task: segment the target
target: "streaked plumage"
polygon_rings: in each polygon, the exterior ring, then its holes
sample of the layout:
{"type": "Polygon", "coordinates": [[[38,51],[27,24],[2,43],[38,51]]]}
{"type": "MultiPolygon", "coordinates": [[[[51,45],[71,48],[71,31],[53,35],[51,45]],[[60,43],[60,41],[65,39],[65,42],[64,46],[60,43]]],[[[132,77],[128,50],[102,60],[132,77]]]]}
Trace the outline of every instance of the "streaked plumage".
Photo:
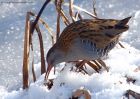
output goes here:
{"type": "Polygon", "coordinates": [[[58,40],[54,45],[49,51],[47,55],[47,60],[48,64],[47,75],[47,77],[52,67],[59,63],[63,62],[74,61],[82,60],[86,60],[90,61],[91,60],[95,60],[100,58],[107,54],[117,43],[122,32],[123,32],[129,29],[128,25],[126,25],[131,17],[129,17],[122,20],[106,19],[85,19],[77,21],[71,24],[64,29],[58,40]]]}

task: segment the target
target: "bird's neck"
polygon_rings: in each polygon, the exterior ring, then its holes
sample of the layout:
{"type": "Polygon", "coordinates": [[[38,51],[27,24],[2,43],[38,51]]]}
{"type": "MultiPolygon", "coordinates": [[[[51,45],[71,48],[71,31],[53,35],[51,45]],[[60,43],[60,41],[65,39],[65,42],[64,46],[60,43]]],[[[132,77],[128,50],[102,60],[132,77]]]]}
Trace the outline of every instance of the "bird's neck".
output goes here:
{"type": "Polygon", "coordinates": [[[54,52],[53,50],[52,55],[54,55],[53,58],[53,63],[51,63],[55,66],[60,63],[63,62],[65,62],[65,56],[64,52],[57,48],[54,48],[54,52]]]}

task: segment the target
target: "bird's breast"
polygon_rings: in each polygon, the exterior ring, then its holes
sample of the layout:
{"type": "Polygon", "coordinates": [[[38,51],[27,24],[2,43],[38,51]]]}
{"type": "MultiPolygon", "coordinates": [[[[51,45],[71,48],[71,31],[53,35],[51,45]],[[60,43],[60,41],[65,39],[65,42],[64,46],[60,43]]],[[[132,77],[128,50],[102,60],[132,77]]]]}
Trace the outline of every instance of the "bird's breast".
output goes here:
{"type": "Polygon", "coordinates": [[[108,45],[103,48],[98,48],[96,44],[93,42],[89,40],[83,39],[76,39],[69,50],[67,54],[67,57],[68,61],[84,60],[93,60],[98,59],[106,55],[116,44],[116,42],[112,42],[108,44],[108,45]]]}

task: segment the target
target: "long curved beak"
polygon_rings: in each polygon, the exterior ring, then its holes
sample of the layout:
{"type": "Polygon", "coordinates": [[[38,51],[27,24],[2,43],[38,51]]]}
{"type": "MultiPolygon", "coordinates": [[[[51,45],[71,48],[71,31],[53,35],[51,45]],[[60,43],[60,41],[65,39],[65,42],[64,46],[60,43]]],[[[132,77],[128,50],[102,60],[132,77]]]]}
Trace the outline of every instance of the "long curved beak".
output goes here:
{"type": "Polygon", "coordinates": [[[45,80],[49,80],[48,79],[51,69],[54,67],[50,64],[48,64],[47,70],[45,76],[45,80]]]}

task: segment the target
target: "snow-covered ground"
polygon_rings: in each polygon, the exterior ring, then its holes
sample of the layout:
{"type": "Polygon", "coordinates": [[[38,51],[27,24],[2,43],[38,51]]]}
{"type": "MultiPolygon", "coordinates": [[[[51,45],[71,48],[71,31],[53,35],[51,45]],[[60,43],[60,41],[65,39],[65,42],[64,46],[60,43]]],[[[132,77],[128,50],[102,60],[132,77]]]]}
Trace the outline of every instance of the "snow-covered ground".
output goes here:
{"type": "MultiPolygon", "coordinates": [[[[140,29],[139,27],[140,23],[140,0],[97,0],[96,7],[99,18],[112,18],[119,19],[124,18],[129,16],[133,16],[129,23],[130,29],[122,35],[121,40],[126,48],[124,49],[118,46],[109,53],[108,58],[104,60],[108,67],[110,67],[110,72],[103,71],[99,73],[94,73],[90,76],[79,73],[69,71],[69,69],[72,64],[67,64],[67,66],[63,72],[59,72],[58,68],[57,76],[54,81],[54,84],[51,90],[48,90],[43,84],[44,79],[44,75],[38,77],[36,83],[31,83],[29,90],[22,90],[22,72],[21,74],[22,68],[22,60],[23,42],[25,21],[26,11],[32,11],[37,13],[45,0],[35,1],[33,0],[33,3],[21,4],[6,4],[1,2],[4,0],[0,0],[0,8],[2,9],[0,12],[0,71],[0,99],[69,99],[71,96],[73,91],[77,89],[82,87],[90,91],[92,99],[122,99],[124,94],[126,90],[131,89],[139,93],[140,93],[140,71],[134,70],[140,66],[140,39],[139,33],[140,29]],[[136,83],[128,83],[126,77],[127,76],[136,79],[136,83]],[[65,83],[61,86],[60,85],[61,83],[65,83]]],[[[49,5],[42,16],[51,27],[54,31],[56,26],[55,10],[53,4],[49,4],[49,5]]],[[[92,5],[92,0],[75,0],[75,4],[88,10],[88,11],[92,11],[91,7],[92,5]]],[[[35,34],[34,39],[34,47],[36,60],[35,60],[37,72],[39,71],[40,61],[39,56],[37,36],[35,34]]],[[[44,28],[41,29],[44,30],[44,36],[45,54],[48,50],[51,47],[50,38],[44,28]]],[[[54,77],[52,72],[50,77],[54,77]]],[[[64,29],[64,26],[60,27],[64,29]]],[[[86,14],[84,17],[87,18],[86,14]]],[[[22,1],[24,0],[17,0],[22,1]]]]}

